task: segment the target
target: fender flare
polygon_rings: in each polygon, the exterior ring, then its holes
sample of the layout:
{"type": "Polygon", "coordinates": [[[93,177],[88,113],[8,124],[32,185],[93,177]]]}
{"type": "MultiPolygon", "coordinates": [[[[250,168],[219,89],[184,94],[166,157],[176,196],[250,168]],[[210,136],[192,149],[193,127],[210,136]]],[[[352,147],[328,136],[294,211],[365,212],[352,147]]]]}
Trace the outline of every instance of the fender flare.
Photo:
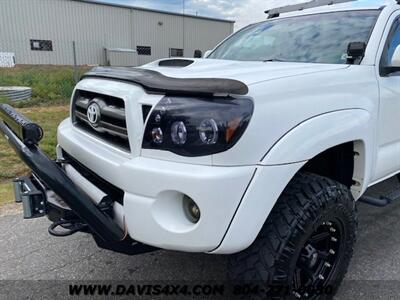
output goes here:
{"type": "Polygon", "coordinates": [[[354,141],[363,141],[366,145],[371,143],[373,135],[371,116],[368,111],[361,109],[346,109],[323,114],[316,116],[305,121],[293,128],[280,139],[274,145],[261,160],[261,165],[279,165],[307,161],[326,150],[344,143],[354,141]]]}
{"type": "Polygon", "coordinates": [[[355,142],[354,149],[355,150],[353,179],[355,182],[351,189],[354,198],[358,199],[365,191],[370,178],[373,164],[373,153],[372,146],[374,142],[374,130],[372,126],[372,116],[369,111],[358,108],[351,109],[339,110],[319,115],[309,119],[301,123],[288,132],[279,140],[274,145],[263,158],[260,163],[261,165],[268,166],[290,164],[301,162],[306,162],[327,150],[333,147],[349,142],[355,142]]]}
{"type": "Polygon", "coordinates": [[[374,135],[371,121],[372,117],[368,111],[361,109],[347,109],[327,113],[308,119],[285,134],[267,153],[258,167],[256,173],[241,202],[222,242],[218,248],[211,253],[218,254],[227,254],[234,253],[244,250],[253,243],[284,189],[297,172],[306,164],[308,160],[333,147],[347,142],[356,141],[355,146],[355,168],[353,178],[360,183],[352,188],[353,195],[358,198],[366,188],[366,182],[365,178],[369,178],[372,161],[365,158],[372,155],[371,147],[374,135]]]}

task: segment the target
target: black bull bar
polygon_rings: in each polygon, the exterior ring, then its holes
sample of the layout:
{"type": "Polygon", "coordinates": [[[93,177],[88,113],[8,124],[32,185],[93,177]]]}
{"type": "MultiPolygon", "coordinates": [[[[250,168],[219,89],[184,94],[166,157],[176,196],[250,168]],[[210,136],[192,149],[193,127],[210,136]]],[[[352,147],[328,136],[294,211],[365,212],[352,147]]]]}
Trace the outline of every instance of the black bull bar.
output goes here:
{"type": "Polygon", "coordinates": [[[124,232],[112,219],[112,218],[98,208],[87,195],[80,191],[59,165],[53,161],[45,154],[41,150],[37,145],[42,137],[42,129],[36,124],[31,121],[8,105],[0,104],[0,118],[4,122],[0,122],[0,130],[6,137],[8,141],[22,161],[52,190],[58,195],[62,195],[63,199],[77,216],[88,225],[93,232],[106,241],[113,242],[118,242],[123,240],[125,236],[124,232]]]}
{"type": "Polygon", "coordinates": [[[14,110],[10,105],[4,104],[0,104],[0,130],[5,136],[9,143],[21,159],[32,171],[35,176],[57,195],[62,196],[62,199],[69,207],[78,218],[88,226],[99,246],[108,249],[129,254],[136,254],[151,251],[145,247],[149,247],[135,242],[128,237],[126,232],[119,227],[108,213],[97,206],[86,194],[82,192],[66,174],[59,164],[52,160],[45,154],[41,150],[38,145],[43,136],[43,131],[40,126],[34,123],[23,115],[14,110]],[[142,249],[131,251],[134,247],[140,245],[142,249]],[[127,250],[127,246],[132,249],[127,250]]]}

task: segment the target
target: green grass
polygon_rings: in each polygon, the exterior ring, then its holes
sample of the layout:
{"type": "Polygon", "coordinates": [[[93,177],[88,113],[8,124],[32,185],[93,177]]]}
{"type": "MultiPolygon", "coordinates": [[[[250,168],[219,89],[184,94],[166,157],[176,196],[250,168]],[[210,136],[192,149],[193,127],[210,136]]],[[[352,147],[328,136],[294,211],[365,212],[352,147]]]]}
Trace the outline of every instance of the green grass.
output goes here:
{"type": "MultiPolygon", "coordinates": [[[[0,103],[8,103],[17,108],[31,119],[41,125],[44,130],[45,135],[39,146],[51,157],[55,158],[56,136],[57,128],[59,123],[69,115],[69,109],[68,104],[75,85],[74,78],[74,69],[70,66],[31,66],[26,65],[13,68],[0,68],[0,86],[26,86],[32,88],[32,99],[28,101],[18,102],[11,103],[8,99],[0,98],[0,103]]],[[[0,135],[0,206],[13,201],[13,192],[11,182],[13,178],[24,175],[29,173],[29,169],[23,164],[10,147],[4,138],[0,135]]],[[[79,77],[89,70],[89,67],[80,67],[78,73],[79,77]]]]}
{"type": "MultiPolygon", "coordinates": [[[[19,107],[28,107],[42,105],[60,105],[68,103],[70,97],[75,86],[74,77],[74,70],[72,66],[51,66],[26,65],[13,68],[0,68],[0,86],[26,86],[32,88],[32,99],[28,101],[14,103],[14,106],[19,107]]],[[[79,67],[78,73],[79,77],[89,70],[89,67],[79,67]]],[[[5,101],[4,99],[0,99],[0,102],[5,101]]]]}
{"type": "MultiPolygon", "coordinates": [[[[62,120],[68,117],[69,113],[69,106],[51,106],[47,107],[36,107],[19,109],[20,111],[35,122],[41,125],[44,130],[45,135],[39,146],[51,157],[55,159],[55,148],[57,144],[56,139],[57,127],[62,120]]],[[[12,188],[9,183],[13,178],[27,174],[28,174],[29,170],[20,160],[5,140],[1,135],[0,140],[0,205],[9,202],[13,199],[12,188]]]]}
{"type": "Polygon", "coordinates": [[[11,203],[14,201],[14,197],[13,188],[11,183],[0,183],[0,207],[3,205],[10,203],[11,203]]]}

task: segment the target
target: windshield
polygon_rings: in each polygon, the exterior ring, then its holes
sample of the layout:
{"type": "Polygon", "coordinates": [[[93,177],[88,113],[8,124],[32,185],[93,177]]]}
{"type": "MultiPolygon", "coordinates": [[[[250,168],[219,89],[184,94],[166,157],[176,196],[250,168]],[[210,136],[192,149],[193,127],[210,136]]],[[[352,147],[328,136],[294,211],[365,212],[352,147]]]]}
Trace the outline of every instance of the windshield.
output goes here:
{"type": "Polygon", "coordinates": [[[266,21],[245,28],[232,36],[220,45],[208,58],[217,59],[249,61],[274,61],[320,63],[345,64],[348,44],[352,42],[363,42],[367,43],[380,12],[376,10],[365,10],[363,11],[349,11],[319,14],[266,21]]]}

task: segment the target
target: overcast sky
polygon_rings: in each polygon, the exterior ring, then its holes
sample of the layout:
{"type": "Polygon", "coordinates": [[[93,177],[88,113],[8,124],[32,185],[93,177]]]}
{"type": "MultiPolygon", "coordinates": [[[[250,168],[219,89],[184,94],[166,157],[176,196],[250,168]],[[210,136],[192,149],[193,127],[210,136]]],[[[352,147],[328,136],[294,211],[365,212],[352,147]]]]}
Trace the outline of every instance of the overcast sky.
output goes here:
{"type": "MultiPolygon", "coordinates": [[[[202,16],[206,16],[213,17],[236,20],[236,30],[251,23],[264,20],[266,18],[264,11],[269,8],[290,4],[294,4],[302,2],[307,2],[310,0],[185,0],[186,9],[186,13],[191,14],[198,14],[202,16]]],[[[183,0],[96,0],[99,1],[109,2],[144,7],[154,9],[178,12],[183,12],[183,0]]],[[[382,0],[363,0],[358,2],[368,3],[373,2],[380,3],[385,2],[382,0]]]]}

